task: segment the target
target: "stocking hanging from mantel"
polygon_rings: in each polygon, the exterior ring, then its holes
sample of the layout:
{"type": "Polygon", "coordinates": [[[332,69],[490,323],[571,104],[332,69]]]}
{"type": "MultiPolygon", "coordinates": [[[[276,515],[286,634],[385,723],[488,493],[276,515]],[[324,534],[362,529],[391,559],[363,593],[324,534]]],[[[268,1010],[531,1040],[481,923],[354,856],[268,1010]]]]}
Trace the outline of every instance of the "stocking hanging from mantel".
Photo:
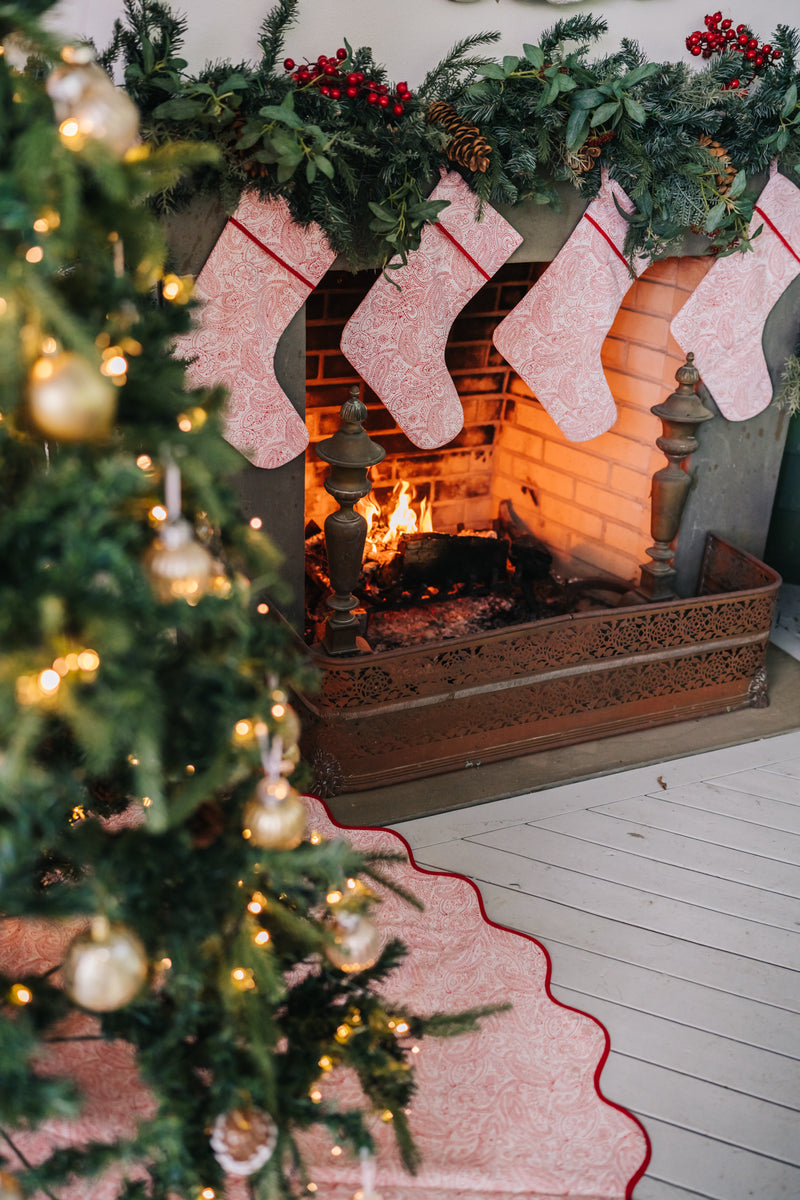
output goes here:
{"type": "Polygon", "coordinates": [[[392,283],[382,274],[345,326],[340,344],[343,354],[377,395],[412,442],[421,449],[435,449],[451,441],[463,426],[463,413],[458,394],[445,365],[445,347],[452,322],[465,305],[494,274],[523,240],[516,230],[487,203],[478,213],[478,200],[458,173],[447,173],[439,182],[428,199],[449,201],[449,206],[440,213],[437,223],[424,227],[419,248],[409,253],[407,264],[391,272],[392,283]]]}
{"type": "Polygon", "coordinates": [[[800,271],[800,191],[772,165],[771,176],[759,198],[749,230],[751,236],[762,225],[761,233],[752,242],[752,252],[730,254],[715,263],[672,321],[671,332],[684,352],[693,352],[697,369],[723,415],[733,421],[745,421],[770,405],[773,389],[762,347],[764,325],[769,312],[800,271]]]}
{"type": "MultiPolygon", "coordinates": [[[[567,242],[522,301],[499,323],[493,338],[495,346],[533,392],[566,437],[574,441],[586,441],[607,431],[616,419],[616,405],[602,370],[600,350],[634,277],[623,251],[628,224],[614,202],[629,213],[634,206],[619,185],[608,179],[604,171],[600,192],[588,207],[567,242]]],[[[650,264],[644,256],[633,262],[636,277],[650,264]]]]}
{"type": "Polygon", "coordinates": [[[177,340],[176,355],[183,359],[195,358],[186,374],[193,387],[223,384],[230,390],[224,420],[224,437],[256,466],[267,469],[280,466],[302,453],[309,442],[306,426],[275,377],[274,356],[280,336],[336,258],[320,226],[301,227],[294,222],[284,199],[262,201],[253,193],[244,194],[234,216],[229,219],[197,279],[196,292],[203,304],[195,331],[177,340]]]}

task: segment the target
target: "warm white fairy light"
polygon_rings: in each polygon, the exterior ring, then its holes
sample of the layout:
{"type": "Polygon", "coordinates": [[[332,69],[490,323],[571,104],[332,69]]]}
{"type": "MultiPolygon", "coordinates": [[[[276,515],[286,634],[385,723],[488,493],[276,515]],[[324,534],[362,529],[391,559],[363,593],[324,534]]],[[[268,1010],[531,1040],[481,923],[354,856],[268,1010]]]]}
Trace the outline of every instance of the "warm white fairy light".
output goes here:
{"type": "Polygon", "coordinates": [[[44,233],[49,231],[50,227],[48,220],[46,218],[40,217],[33,222],[33,228],[36,233],[44,233]]]}
{"type": "Polygon", "coordinates": [[[397,1023],[395,1027],[395,1031],[398,1035],[402,1035],[408,1033],[410,1029],[409,1023],[402,1021],[397,1023]]]}
{"type": "Polygon", "coordinates": [[[19,983],[14,983],[9,991],[8,996],[11,1003],[20,1006],[26,1005],[32,1001],[33,995],[29,988],[19,983]]]}
{"type": "Polygon", "coordinates": [[[315,1088],[309,1093],[309,1097],[313,1103],[317,1104],[321,1102],[322,1098],[322,1094],[320,1090],[315,1088]]]}
{"type": "Polygon", "coordinates": [[[339,1157],[343,1152],[342,1146],[336,1145],[331,1148],[331,1155],[335,1157],[339,1157]]]}
{"type": "Polygon", "coordinates": [[[323,1055],[318,1061],[319,1067],[324,1071],[330,1071],[333,1067],[333,1061],[328,1055],[323,1055]]]}
{"type": "Polygon", "coordinates": [[[148,796],[144,796],[142,799],[142,803],[145,808],[151,807],[152,803],[152,799],[148,796]]]}
{"type": "Polygon", "coordinates": [[[74,118],[69,117],[59,125],[59,133],[63,139],[74,147],[75,139],[78,139],[81,131],[79,122],[74,118]]]}
{"type": "Polygon", "coordinates": [[[150,470],[152,467],[152,458],[146,454],[140,454],[136,460],[136,466],[140,469],[144,471],[150,470]]]}
{"type": "Polygon", "coordinates": [[[34,264],[42,261],[44,254],[42,247],[38,246],[32,246],[26,253],[25,257],[27,262],[34,264]]]}
{"type": "Polygon", "coordinates": [[[200,1194],[203,1200],[215,1200],[216,1193],[213,1188],[207,1187],[202,1190],[200,1194]]]}
{"type": "Polygon", "coordinates": [[[259,930],[254,936],[253,940],[257,945],[262,946],[268,944],[271,939],[268,931],[264,930],[259,930]]]}
{"type": "Polygon", "coordinates": [[[163,522],[167,517],[167,510],[162,504],[155,504],[150,511],[150,517],[155,522],[163,522]]]}
{"type": "Polygon", "coordinates": [[[261,530],[263,523],[260,517],[254,517],[250,519],[249,525],[252,529],[257,530],[261,530]]]}
{"type": "Polygon", "coordinates": [[[330,905],[334,905],[340,903],[343,897],[341,892],[337,890],[327,893],[326,902],[330,905]]]}
{"type": "Polygon", "coordinates": [[[96,651],[92,649],[85,649],[78,654],[78,666],[80,670],[89,672],[97,670],[100,664],[100,658],[96,651]]]}
{"type": "Polygon", "coordinates": [[[192,419],[186,414],[180,414],[177,420],[178,427],[183,432],[190,432],[193,427],[192,419]]]}
{"type": "Polygon", "coordinates": [[[41,692],[46,695],[53,695],[58,689],[61,682],[61,678],[57,671],[49,668],[40,672],[37,679],[38,686],[41,692]]]}
{"type": "Polygon", "coordinates": [[[411,1053],[416,1055],[420,1053],[420,1047],[417,1045],[415,1045],[411,1047],[411,1053]]]}
{"type": "Polygon", "coordinates": [[[259,603],[257,607],[257,612],[262,615],[266,615],[269,611],[269,605],[265,603],[259,603]]]}
{"type": "Polygon", "coordinates": [[[322,840],[321,836],[317,831],[313,831],[310,836],[309,840],[311,844],[316,845],[320,844],[322,840]]]}
{"type": "Polygon", "coordinates": [[[43,339],[41,346],[41,352],[45,355],[50,355],[55,353],[58,347],[58,344],[55,338],[48,336],[43,339]]]}

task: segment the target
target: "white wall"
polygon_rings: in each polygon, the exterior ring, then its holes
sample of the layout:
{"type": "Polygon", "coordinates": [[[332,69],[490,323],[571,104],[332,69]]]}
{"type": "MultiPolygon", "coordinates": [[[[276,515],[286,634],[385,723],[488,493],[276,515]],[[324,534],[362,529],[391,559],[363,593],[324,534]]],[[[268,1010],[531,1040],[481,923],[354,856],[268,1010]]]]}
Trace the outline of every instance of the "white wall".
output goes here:
{"type": "MultiPolygon", "coordinates": [[[[626,35],[639,41],[650,59],[657,61],[687,59],[684,37],[694,29],[703,27],[704,0],[607,0],[603,3],[549,3],[543,0],[323,0],[300,0],[299,19],[287,37],[287,52],[297,60],[335,53],[345,36],[352,45],[371,45],[377,62],[385,64],[392,80],[405,79],[412,89],[461,36],[495,29],[503,35],[492,55],[519,52],[523,42],[536,42],[540,34],[560,17],[586,12],[606,19],[610,30],[601,46],[613,50],[626,35]]],[[[199,69],[207,59],[251,60],[257,57],[256,34],[263,19],[273,6],[269,0],[177,0],[171,6],[188,17],[189,29],[184,48],[192,69],[199,69]]],[[[115,16],[122,14],[122,0],[62,0],[52,15],[51,24],[66,35],[91,35],[100,47],[107,43],[115,16]]],[[[720,9],[736,23],[750,21],[755,35],[768,42],[777,24],[800,26],[799,0],[737,0],[735,6],[720,9]]]]}

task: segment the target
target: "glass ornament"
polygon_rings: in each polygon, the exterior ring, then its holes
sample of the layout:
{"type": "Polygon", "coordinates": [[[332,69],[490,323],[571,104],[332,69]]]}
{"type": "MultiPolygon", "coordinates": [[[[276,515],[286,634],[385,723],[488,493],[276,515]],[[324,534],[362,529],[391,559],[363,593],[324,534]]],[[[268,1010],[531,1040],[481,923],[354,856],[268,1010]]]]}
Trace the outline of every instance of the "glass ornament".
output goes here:
{"type": "Polygon", "coordinates": [[[65,990],[71,999],[81,1007],[93,1012],[108,1012],[123,1007],[135,997],[147,977],[148,963],[146,952],[137,934],[120,923],[111,923],[104,917],[95,917],[88,929],[74,938],[67,949],[62,969],[65,990]]]}
{"type": "Polygon", "coordinates": [[[27,388],[27,409],[31,421],[40,434],[47,438],[66,442],[106,440],[111,433],[116,413],[117,399],[114,385],[106,381],[89,361],[74,352],[65,351],[55,354],[42,356],[34,363],[29,374],[27,388]]]}
{"type": "Polygon", "coordinates": [[[334,936],[334,943],[325,947],[325,954],[331,963],[347,973],[353,973],[368,969],[374,965],[380,955],[381,941],[379,932],[370,919],[362,914],[346,911],[342,911],[333,918],[332,925],[334,936]]]}
{"type": "Polygon", "coordinates": [[[139,139],[139,112],[125,91],[117,87],[102,68],[95,62],[89,47],[66,47],[61,56],[69,59],[55,68],[47,79],[46,89],[53,103],[55,115],[65,140],[72,141],[78,149],[88,139],[99,141],[120,159],[139,139]]]}
{"type": "Polygon", "coordinates": [[[215,571],[215,563],[212,555],[194,536],[193,530],[188,521],[179,516],[165,522],[158,535],[145,555],[144,563],[157,597],[164,603],[179,598],[195,604],[208,590],[215,571]]]}
{"type": "Polygon", "coordinates": [[[255,793],[245,806],[243,814],[245,833],[254,844],[262,848],[281,850],[294,849],[305,837],[306,811],[298,792],[283,778],[272,779],[265,776],[259,781],[255,793]]]}

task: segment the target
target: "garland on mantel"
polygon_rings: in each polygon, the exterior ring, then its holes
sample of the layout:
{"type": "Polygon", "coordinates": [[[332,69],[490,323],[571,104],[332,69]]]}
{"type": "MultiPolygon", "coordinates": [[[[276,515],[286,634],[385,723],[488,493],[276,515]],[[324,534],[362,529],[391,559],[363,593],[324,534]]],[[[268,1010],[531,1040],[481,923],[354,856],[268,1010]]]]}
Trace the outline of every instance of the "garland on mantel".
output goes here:
{"type": "MultiPolygon", "coordinates": [[[[634,201],[626,252],[662,257],[674,251],[688,232],[705,234],[707,253],[722,254],[749,249],[748,230],[758,189],[748,185],[774,158],[789,177],[800,173],[800,105],[798,101],[800,33],[783,24],[771,35],[768,68],[756,56],[717,37],[705,66],[648,62],[637,44],[625,38],[616,52],[590,61],[590,48],[607,29],[605,21],[585,14],[558,21],[535,45],[524,45],[520,54],[493,61],[485,55],[498,33],[481,33],[459,42],[412,94],[404,82],[391,83],[369,48],[328,47],[315,62],[299,63],[284,57],[287,31],[297,15],[298,0],[279,0],[259,30],[260,61],[248,64],[214,63],[191,76],[179,54],[187,23],[158,0],[125,0],[125,21],[116,23],[113,41],[100,59],[107,68],[122,63],[126,86],[143,113],[143,136],[155,145],[178,139],[216,143],[220,153],[218,166],[203,168],[184,191],[162,194],[161,208],[174,208],[199,191],[216,192],[231,210],[243,189],[253,187],[264,197],[284,196],[298,223],[318,222],[334,248],[356,266],[402,262],[442,206],[425,200],[443,167],[458,170],[482,201],[513,206],[528,201],[558,208],[557,183],[570,182],[588,198],[596,194],[604,166],[634,201]]],[[[706,29],[729,28],[718,12],[706,19],[706,29]]]]}

